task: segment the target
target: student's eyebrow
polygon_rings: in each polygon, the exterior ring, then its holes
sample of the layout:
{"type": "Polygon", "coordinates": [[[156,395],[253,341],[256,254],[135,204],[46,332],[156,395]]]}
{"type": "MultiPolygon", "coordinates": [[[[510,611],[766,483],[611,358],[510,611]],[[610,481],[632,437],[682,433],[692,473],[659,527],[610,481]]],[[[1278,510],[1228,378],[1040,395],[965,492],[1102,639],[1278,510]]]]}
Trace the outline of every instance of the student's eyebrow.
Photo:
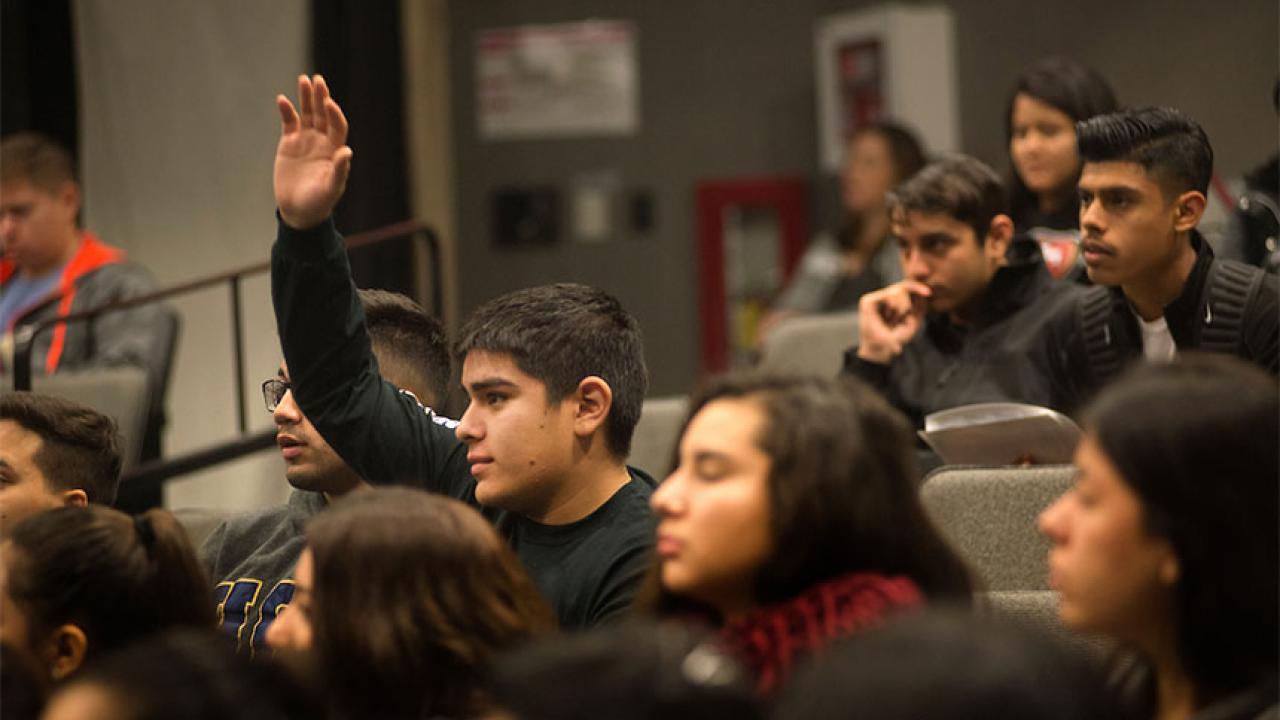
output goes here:
{"type": "Polygon", "coordinates": [[[955,242],[955,237],[949,233],[943,232],[934,232],[923,235],[920,239],[921,244],[927,243],[950,242],[955,242]]]}
{"type": "Polygon", "coordinates": [[[726,463],[732,462],[728,454],[719,451],[711,450],[696,450],[693,455],[692,461],[696,464],[707,462],[716,461],[726,463]]]}
{"type": "Polygon", "coordinates": [[[469,385],[469,389],[473,392],[480,392],[500,388],[505,388],[515,389],[518,387],[515,383],[500,377],[488,378],[475,381],[469,385]]]}
{"type": "Polygon", "coordinates": [[[1119,184],[1114,185],[1094,186],[1078,185],[1079,192],[1086,192],[1095,195],[1110,193],[1112,194],[1119,193],[1134,195],[1139,194],[1139,190],[1129,185],[1119,184]]]}

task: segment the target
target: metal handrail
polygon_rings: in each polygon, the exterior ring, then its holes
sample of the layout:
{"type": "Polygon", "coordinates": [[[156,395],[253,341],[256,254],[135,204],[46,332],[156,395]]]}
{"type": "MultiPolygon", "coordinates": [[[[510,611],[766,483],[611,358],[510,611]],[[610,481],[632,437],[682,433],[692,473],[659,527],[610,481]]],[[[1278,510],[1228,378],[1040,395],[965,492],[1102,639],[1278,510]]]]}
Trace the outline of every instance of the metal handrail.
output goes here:
{"type": "MultiPolygon", "coordinates": [[[[241,437],[175,458],[150,462],[130,470],[122,479],[122,483],[162,484],[171,478],[238,458],[273,444],[274,432],[248,435],[245,396],[243,345],[240,297],[240,283],[243,278],[269,271],[270,260],[207,276],[156,291],[39,322],[27,327],[16,343],[13,367],[14,390],[30,390],[32,378],[31,357],[36,337],[59,324],[90,321],[104,314],[133,308],[226,283],[230,291],[238,427],[241,437]]],[[[423,241],[429,254],[432,294],[431,313],[440,316],[443,306],[439,240],[431,226],[417,220],[408,220],[346,237],[345,244],[349,251],[400,237],[409,237],[423,241]]]]}

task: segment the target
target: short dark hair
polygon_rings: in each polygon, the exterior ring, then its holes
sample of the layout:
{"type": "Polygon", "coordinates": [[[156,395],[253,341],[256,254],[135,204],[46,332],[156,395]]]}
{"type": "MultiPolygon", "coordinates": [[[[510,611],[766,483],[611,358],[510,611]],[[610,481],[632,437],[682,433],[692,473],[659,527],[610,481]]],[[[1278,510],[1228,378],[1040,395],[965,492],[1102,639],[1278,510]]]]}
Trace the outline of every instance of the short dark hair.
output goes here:
{"type": "Polygon", "coordinates": [[[447,338],[443,325],[418,304],[403,294],[378,289],[360,289],[358,293],[374,352],[377,357],[381,374],[392,383],[415,394],[423,404],[438,408],[447,396],[451,372],[451,364],[447,338]]]}
{"type": "Polygon", "coordinates": [[[490,684],[497,706],[521,720],[564,720],[570,718],[612,718],[622,720],[661,718],[672,720],[749,720],[766,717],[745,671],[716,641],[716,637],[694,623],[663,623],[651,621],[623,623],[593,630],[567,638],[551,637],[507,654],[496,664],[490,684]]]}
{"type": "Polygon", "coordinates": [[[33,460],[53,490],[83,489],[89,502],[107,505],[114,503],[118,490],[122,466],[121,447],[122,442],[115,423],[111,418],[84,405],[54,396],[25,391],[0,394],[0,420],[10,420],[41,438],[41,446],[33,460]]]}
{"type": "Polygon", "coordinates": [[[982,245],[996,216],[1009,212],[1003,184],[998,174],[988,166],[975,158],[961,154],[953,154],[930,164],[895,189],[889,196],[889,208],[892,213],[916,212],[947,215],[974,228],[977,242],[982,245]]]}
{"type": "Polygon", "coordinates": [[[520,370],[545,384],[549,403],[566,398],[588,375],[601,377],[612,389],[612,405],[605,426],[608,447],[616,457],[625,458],[630,452],[631,440],[647,390],[648,377],[639,325],[615,298],[601,290],[581,284],[561,283],[514,291],[479,306],[463,327],[454,353],[460,364],[472,350],[509,355],[520,370]]]}
{"type": "Polygon", "coordinates": [[[26,612],[32,638],[70,622],[78,626],[88,639],[87,658],[96,658],[100,653],[123,646],[157,631],[173,627],[211,628],[216,622],[208,594],[211,585],[183,527],[170,512],[155,508],[135,518],[111,508],[91,505],[60,507],[27,517],[15,526],[8,538],[13,550],[8,576],[10,597],[26,612]]]}
{"type": "Polygon", "coordinates": [[[1178,655],[1202,697],[1228,693],[1277,673],[1280,591],[1280,546],[1276,543],[1280,464],[1275,445],[1280,434],[1280,390],[1275,377],[1246,362],[1230,356],[1186,353],[1170,364],[1136,366],[1102,393],[1084,413],[1084,425],[1140,501],[1146,531],[1171,543],[1181,569],[1176,591],[1178,655]]]}
{"type": "Polygon", "coordinates": [[[497,653],[553,627],[552,613],[518,559],[489,523],[476,510],[456,500],[411,488],[377,488],[348,495],[307,524],[306,537],[314,562],[312,623],[316,650],[326,684],[344,716],[432,717],[474,717],[488,708],[480,683],[497,653]]]}
{"type": "Polygon", "coordinates": [[[0,143],[0,181],[7,183],[25,181],[48,193],[57,193],[65,182],[76,180],[75,166],[70,153],[64,147],[47,136],[34,132],[21,132],[7,136],[0,143]]]}
{"type": "MultiPolygon", "coordinates": [[[[1014,104],[1018,95],[1024,94],[1050,106],[1065,114],[1074,122],[1080,122],[1096,116],[1115,112],[1119,106],[1112,88],[1102,75],[1074,59],[1060,56],[1051,56],[1039,60],[1026,67],[1016,80],[1008,99],[1006,114],[1006,141],[1011,140],[1013,131],[1012,122],[1014,104]]],[[[1009,190],[1012,211],[1017,219],[1024,209],[1037,202],[1015,170],[1010,173],[1009,190]]],[[[1078,202],[1076,195],[1072,193],[1073,202],[1078,202]]]]}
{"type": "MultiPolygon", "coordinates": [[[[773,552],[756,574],[755,601],[764,604],[789,599],[818,583],[854,571],[908,576],[929,599],[969,603],[974,582],[964,562],[945,540],[924,509],[919,497],[914,438],[906,419],[865,383],[850,377],[832,379],[753,372],[722,375],[694,397],[681,436],[702,408],[718,399],[755,399],[763,408],[765,420],[755,443],[771,459],[768,481],[773,552]]],[[[640,608],[660,615],[680,610],[691,604],[661,588],[659,563],[653,562],[641,594],[640,608]]]]}
{"type": "Polygon", "coordinates": [[[1083,162],[1125,162],[1139,165],[1158,182],[1168,195],[1174,196],[1189,190],[1207,193],[1213,170],[1213,151],[1207,135],[1198,123],[1177,109],[1166,107],[1149,107],[1099,116],[1077,123],[1076,128],[1079,154],[1083,162]]]}
{"type": "Polygon", "coordinates": [[[836,645],[793,680],[780,699],[775,717],[781,720],[831,720],[848,717],[850,708],[857,708],[860,716],[882,720],[911,720],[924,717],[939,720],[1005,717],[1029,720],[1103,719],[1121,717],[1092,658],[1075,648],[1064,647],[1041,628],[1017,624],[1011,620],[952,609],[900,616],[836,645]]]}

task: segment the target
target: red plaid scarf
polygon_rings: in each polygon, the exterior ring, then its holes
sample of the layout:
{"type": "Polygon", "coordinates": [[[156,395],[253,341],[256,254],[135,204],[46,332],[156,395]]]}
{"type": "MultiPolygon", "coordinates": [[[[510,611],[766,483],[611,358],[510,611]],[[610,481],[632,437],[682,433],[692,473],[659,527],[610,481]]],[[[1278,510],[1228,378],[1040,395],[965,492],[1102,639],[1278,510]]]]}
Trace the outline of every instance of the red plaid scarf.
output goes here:
{"type": "Polygon", "coordinates": [[[819,584],[789,600],[760,608],[723,626],[720,635],[725,648],[755,674],[759,694],[768,694],[785,682],[796,662],[832,642],[867,627],[875,625],[894,612],[924,605],[924,598],[916,583],[904,576],[887,577],[873,573],[852,573],[819,584]]]}

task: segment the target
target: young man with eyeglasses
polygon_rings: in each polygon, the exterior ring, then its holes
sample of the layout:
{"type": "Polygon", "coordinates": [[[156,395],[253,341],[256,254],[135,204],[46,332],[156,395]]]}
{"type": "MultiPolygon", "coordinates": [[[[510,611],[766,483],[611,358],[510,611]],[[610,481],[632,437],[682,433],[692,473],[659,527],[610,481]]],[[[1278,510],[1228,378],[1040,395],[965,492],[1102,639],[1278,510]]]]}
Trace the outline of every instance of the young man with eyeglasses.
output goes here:
{"type": "MultiPolygon", "coordinates": [[[[214,596],[222,629],[237,638],[237,646],[251,653],[265,647],[266,631],[282,608],[291,601],[294,589],[292,575],[304,543],[304,524],[334,499],[367,485],[335,452],[299,408],[294,399],[287,365],[282,362],[276,376],[261,385],[266,408],[273,416],[287,481],[294,489],[285,505],[231,518],[217,526],[202,546],[202,555],[214,584],[214,596]]],[[[447,345],[442,325],[406,296],[375,290],[358,291],[368,324],[373,351],[383,378],[420,402],[432,407],[444,399],[451,370],[447,345]]],[[[452,428],[452,422],[435,416],[440,423],[452,428]]]]}

